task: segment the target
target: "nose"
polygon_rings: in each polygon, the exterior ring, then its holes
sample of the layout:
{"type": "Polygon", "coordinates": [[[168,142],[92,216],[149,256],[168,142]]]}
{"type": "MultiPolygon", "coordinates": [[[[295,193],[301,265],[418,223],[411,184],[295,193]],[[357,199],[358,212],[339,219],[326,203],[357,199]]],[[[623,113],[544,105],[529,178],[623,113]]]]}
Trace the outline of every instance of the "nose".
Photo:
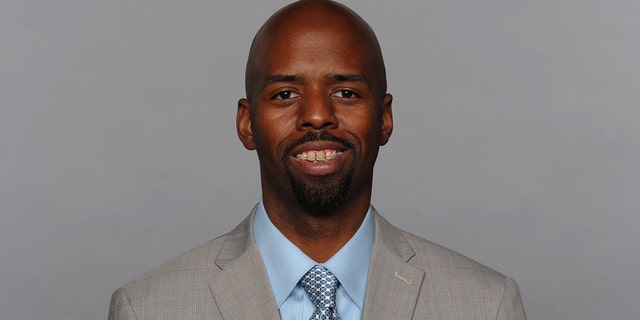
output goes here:
{"type": "Polygon", "coordinates": [[[321,94],[307,94],[305,98],[303,95],[303,102],[300,106],[298,120],[298,128],[302,130],[312,128],[310,129],[318,130],[337,127],[337,119],[335,113],[335,107],[331,102],[329,97],[326,97],[321,94]]]}

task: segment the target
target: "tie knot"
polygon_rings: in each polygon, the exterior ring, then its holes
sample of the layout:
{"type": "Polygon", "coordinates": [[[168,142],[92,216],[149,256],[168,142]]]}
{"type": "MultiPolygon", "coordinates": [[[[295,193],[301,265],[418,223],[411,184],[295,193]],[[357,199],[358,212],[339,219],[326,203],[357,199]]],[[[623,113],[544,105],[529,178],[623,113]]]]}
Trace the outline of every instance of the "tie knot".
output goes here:
{"type": "Polygon", "coordinates": [[[339,282],[334,274],[324,267],[319,265],[316,265],[311,269],[301,278],[300,283],[303,287],[305,291],[317,308],[322,309],[331,308],[335,308],[336,304],[335,302],[337,289],[339,282]]]}

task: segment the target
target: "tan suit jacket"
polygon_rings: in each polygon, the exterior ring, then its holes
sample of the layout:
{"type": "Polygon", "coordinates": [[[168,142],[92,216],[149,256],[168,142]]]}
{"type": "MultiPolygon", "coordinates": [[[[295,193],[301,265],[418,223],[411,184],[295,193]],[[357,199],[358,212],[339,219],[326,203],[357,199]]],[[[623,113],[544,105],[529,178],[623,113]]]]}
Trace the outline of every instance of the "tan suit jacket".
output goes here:
{"type": "MultiPolygon", "coordinates": [[[[375,241],[368,279],[362,319],[400,320],[405,319],[463,320],[515,320],[526,319],[516,283],[511,279],[462,255],[394,227],[375,211],[375,241]]],[[[253,210],[250,216],[231,232],[189,251],[154,269],[117,290],[112,297],[109,312],[109,320],[136,319],[140,320],[191,319],[196,320],[229,319],[280,319],[266,271],[253,236],[253,210]]]]}

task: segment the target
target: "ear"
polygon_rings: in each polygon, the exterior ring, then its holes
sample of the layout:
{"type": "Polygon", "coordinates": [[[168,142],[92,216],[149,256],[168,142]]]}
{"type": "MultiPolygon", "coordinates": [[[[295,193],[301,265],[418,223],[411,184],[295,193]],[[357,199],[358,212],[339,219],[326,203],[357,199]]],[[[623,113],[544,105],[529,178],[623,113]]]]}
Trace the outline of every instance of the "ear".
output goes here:
{"type": "Polygon", "coordinates": [[[241,141],[246,149],[251,150],[255,150],[256,148],[252,130],[251,121],[251,117],[250,110],[251,108],[249,100],[243,98],[238,101],[238,106],[236,120],[236,127],[238,136],[241,141]]]}
{"type": "Polygon", "coordinates": [[[387,93],[384,97],[382,103],[382,116],[381,135],[380,146],[385,145],[389,140],[393,130],[392,102],[393,98],[391,94],[387,93]]]}

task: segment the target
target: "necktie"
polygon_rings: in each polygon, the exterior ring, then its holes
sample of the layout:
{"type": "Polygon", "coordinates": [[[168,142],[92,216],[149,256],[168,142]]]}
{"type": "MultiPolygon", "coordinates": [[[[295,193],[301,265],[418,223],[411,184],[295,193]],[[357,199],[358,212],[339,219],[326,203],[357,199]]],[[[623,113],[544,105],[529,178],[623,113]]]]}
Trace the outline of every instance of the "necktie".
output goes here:
{"type": "Polygon", "coordinates": [[[335,276],[328,270],[322,266],[316,265],[311,269],[301,278],[300,283],[311,300],[315,304],[316,309],[309,320],[341,320],[337,313],[336,302],[336,293],[339,282],[335,276]]]}

